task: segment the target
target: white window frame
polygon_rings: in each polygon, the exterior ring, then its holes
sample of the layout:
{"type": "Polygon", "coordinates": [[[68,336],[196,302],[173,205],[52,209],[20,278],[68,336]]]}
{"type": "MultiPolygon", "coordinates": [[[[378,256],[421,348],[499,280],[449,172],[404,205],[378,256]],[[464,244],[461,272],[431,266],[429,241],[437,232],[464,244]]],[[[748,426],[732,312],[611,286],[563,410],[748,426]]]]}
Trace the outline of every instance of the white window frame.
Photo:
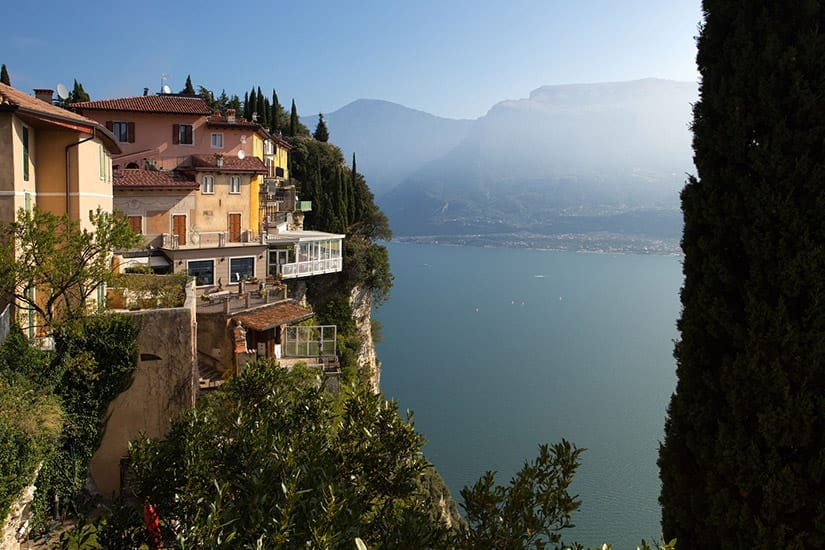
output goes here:
{"type": "Polygon", "coordinates": [[[99,144],[99,177],[100,181],[108,182],[112,182],[112,162],[111,157],[102,144],[99,144]]]}
{"type": "Polygon", "coordinates": [[[224,148],[224,133],[211,133],[210,140],[211,148],[220,149],[224,148]]]}
{"type": "Polygon", "coordinates": [[[214,176],[207,175],[202,176],[201,190],[202,194],[214,194],[214,176]]]}
{"type": "Polygon", "coordinates": [[[229,176],[229,194],[241,194],[240,186],[241,186],[240,176],[229,176]]]}

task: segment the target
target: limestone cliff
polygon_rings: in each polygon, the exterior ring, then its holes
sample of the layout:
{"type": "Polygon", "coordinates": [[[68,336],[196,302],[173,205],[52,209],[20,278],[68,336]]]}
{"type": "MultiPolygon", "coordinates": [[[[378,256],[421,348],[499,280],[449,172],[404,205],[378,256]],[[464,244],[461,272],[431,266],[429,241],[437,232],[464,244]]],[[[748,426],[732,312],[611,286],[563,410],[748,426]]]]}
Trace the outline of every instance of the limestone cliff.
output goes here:
{"type": "Polygon", "coordinates": [[[376,353],[372,332],[372,293],[370,289],[359,285],[354,287],[350,293],[350,303],[359,338],[362,343],[357,359],[358,368],[362,371],[368,369],[371,374],[371,384],[375,392],[380,391],[380,371],[381,365],[376,353]]]}

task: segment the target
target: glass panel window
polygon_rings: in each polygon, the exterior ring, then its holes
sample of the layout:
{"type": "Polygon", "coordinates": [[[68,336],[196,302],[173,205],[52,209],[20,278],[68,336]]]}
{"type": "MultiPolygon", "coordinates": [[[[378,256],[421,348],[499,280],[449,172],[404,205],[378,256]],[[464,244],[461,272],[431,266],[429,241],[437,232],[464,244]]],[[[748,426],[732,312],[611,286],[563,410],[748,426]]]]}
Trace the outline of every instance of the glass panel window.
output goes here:
{"type": "Polygon", "coordinates": [[[223,138],[223,133],[211,133],[211,148],[218,148],[222,149],[224,145],[223,138]]]}
{"type": "Polygon", "coordinates": [[[187,262],[188,275],[195,277],[197,286],[205,286],[214,284],[214,260],[191,260],[187,262]]]}
{"type": "Polygon", "coordinates": [[[232,194],[240,194],[240,176],[230,176],[229,181],[230,186],[229,191],[232,194]]]}
{"type": "Polygon", "coordinates": [[[129,143],[134,142],[134,123],[118,121],[113,121],[111,129],[117,140],[122,143],[129,143]]]}
{"type": "Polygon", "coordinates": [[[214,194],[214,176],[202,176],[202,193],[207,194],[214,194]]]}
{"type": "Polygon", "coordinates": [[[230,258],[230,279],[231,283],[234,283],[254,277],[254,270],[255,258],[254,257],[230,258]]]}

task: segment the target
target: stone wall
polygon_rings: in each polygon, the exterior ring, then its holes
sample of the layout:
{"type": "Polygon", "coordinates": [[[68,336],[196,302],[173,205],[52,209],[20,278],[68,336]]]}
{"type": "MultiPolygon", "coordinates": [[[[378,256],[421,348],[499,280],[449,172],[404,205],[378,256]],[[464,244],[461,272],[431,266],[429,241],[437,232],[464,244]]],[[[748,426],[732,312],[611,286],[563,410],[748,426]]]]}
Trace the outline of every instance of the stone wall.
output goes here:
{"type": "Polygon", "coordinates": [[[128,443],[143,434],[153,438],[163,438],[169,429],[171,419],[195,404],[198,388],[196,360],[196,341],[197,331],[194,290],[190,281],[184,306],[179,308],[148,310],[128,313],[142,321],[142,329],[138,337],[139,359],[132,385],[111,403],[108,410],[109,418],[101,445],[91,459],[90,475],[98,491],[105,499],[120,491],[120,460],[128,454],[128,443]]]}

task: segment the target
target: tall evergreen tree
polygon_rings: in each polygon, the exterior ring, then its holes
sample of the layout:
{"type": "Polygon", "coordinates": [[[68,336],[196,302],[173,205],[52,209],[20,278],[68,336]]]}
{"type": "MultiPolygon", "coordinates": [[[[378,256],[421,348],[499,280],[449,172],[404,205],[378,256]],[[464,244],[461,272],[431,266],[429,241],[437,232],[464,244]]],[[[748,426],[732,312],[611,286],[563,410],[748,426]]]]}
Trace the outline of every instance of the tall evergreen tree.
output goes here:
{"type": "Polygon", "coordinates": [[[289,135],[293,137],[297,134],[298,130],[299,120],[296,105],[293,97],[291,108],[290,121],[289,131],[289,135]]]}
{"type": "Polygon", "coordinates": [[[257,95],[254,88],[249,92],[249,115],[248,120],[252,120],[253,118],[257,118],[258,113],[257,108],[257,95]]]}
{"type": "Polygon", "coordinates": [[[196,92],[191,80],[191,76],[187,74],[187,78],[185,83],[185,87],[181,90],[180,94],[185,95],[191,96],[195,96],[196,92]]]}
{"type": "Polygon", "coordinates": [[[319,113],[319,117],[317,125],[315,130],[312,136],[317,140],[323,142],[328,142],[329,138],[329,133],[322,113],[319,113]]]}
{"type": "Polygon", "coordinates": [[[272,95],[270,119],[270,130],[274,133],[283,130],[282,126],[283,108],[280,104],[277,94],[273,87],[272,95]]]}
{"type": "Polygon", "coordinates": [[[67,99],[67,103],[72,103],[85,102],[90,101],[90,97],[88,93],[84,90],[83,85],[74,78],[74,83],[73,88],[69,95],[69,98],[67,99]]]}
{"type": "Polygon", "coordinates": [[[243,105],[243,117],[247,120],[251,120],[251,115],[252,111],[250,108],[249,93],[245,92],[244,100],[243,105]]]}
{"type": "Polygon", "coordinates": [[[7,85],[11,85],[10,78],[8,71],[5,64],[1,64],[3,65],[0,68],[0,82],[7,85]]]}
{"type": "Polygon", "coordinates": [[[825,40],[821,39],[825,15],[825,4],[811,2],[704,0],[705,20],[698,39],[697,63],[701,77],[700,98],[694,107],[693,139],[697,176],[690,178],[681,195],[684,215],[682,313],[678,325],[682,337],[675,347],[678,382],[668,410],[664,442],[660,450],[662,525],[666,539],[677,538],[679,548],[825,548],[825,373],[825,134],[825,40]]]}
{"type": "Polygon", "coordinates": [[[264,126],[264,127],[268,127],[268,109],[265,103],[265,98],[261,90],[260,86],[258,85],[256,98],[257,96],[256,110],[258,114],[258,123],[264,126]]]}

